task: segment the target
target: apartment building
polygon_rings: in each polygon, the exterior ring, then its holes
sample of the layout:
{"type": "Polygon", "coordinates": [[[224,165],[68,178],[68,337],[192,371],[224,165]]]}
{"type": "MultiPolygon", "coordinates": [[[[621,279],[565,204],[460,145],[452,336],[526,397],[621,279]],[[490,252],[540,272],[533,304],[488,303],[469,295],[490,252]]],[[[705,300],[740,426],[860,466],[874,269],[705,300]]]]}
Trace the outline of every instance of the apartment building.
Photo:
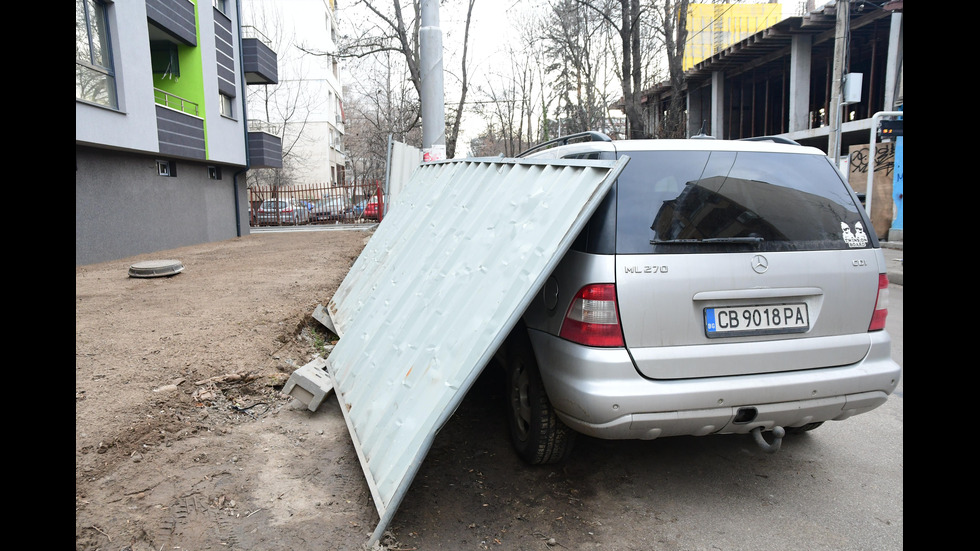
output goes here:
{"type": "Polygon", "coordinates": [[[277,135],[247,129],[246,86],[273,84],[278,80],[277,53],[259,38],[243,36],[240,0],[149,0],[130,2],[106,0],[76,0],[76,265],[106,261],[176,247],[228,239],[248,234],[246,169],[282,167],[282,143],[277,135]]]}
{"type": "Polygon", "coordinates": [[[260,118],[281,137],[287,153],[282,173],[276,175],[275,181],[263,170],[249,176],[251,185],[341,185],[345,183],[345,165],[343,97],[340,74],[342,69],[337,52],[338,24],[335,0],[247,0],[243,9],[244,25],[261,28],[279,55],[279,82],[275,85],[251,88],[249,96],[249,109],[253,123],[260,118]]]}

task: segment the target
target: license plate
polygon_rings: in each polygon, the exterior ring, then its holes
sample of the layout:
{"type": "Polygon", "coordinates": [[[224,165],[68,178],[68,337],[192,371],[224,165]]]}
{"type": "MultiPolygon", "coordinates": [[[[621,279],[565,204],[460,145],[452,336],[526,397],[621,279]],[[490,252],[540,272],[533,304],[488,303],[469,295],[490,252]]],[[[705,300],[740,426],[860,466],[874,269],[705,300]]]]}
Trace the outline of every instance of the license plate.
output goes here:
{"type": "Polygon", "coordinates": [[[808,310],[805,303],[756,306],[743,306],[708,308],[704,309],[706,335],[710,338],[749,335],[758,335],[806,332],[809,328],[808,310]]]}

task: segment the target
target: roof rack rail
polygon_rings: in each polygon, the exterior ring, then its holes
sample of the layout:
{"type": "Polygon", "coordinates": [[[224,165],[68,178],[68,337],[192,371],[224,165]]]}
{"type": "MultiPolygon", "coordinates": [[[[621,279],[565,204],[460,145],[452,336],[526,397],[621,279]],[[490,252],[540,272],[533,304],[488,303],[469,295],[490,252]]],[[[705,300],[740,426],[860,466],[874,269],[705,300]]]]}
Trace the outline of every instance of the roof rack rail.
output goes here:
{"type": "Polygon", "coordinates": [[[531,153],[551,146],[560,145],[566,145],[572,140],[588,138],[588,141],[596,141],[611,142],[612,140],[609,136],[603,133],[594,131],[586,131],[557,138],[544,142],[522,152],[515,157],[519,158],[531,153]]]}
{"type": "Polygon", "coordinates": [[[757,137],[741,138],[740,141],[763,141],[783,144],[800,146],[801,144],[793,140],[786,138],[778,136],[759,136],[757,137]]]}

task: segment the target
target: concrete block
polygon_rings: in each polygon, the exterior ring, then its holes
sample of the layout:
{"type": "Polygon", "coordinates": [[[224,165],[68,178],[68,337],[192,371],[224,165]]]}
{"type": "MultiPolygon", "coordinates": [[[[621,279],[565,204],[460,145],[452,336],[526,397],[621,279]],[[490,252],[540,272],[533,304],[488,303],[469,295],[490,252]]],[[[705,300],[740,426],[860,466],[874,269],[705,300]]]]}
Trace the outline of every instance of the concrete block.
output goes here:
{"type": "Polygon", "coordinates": [[[311,316],[318,321],[334,334],[339,335],[326,308],[322,304],[318,304],[311,316]]]}
{"type": "Polygon", "coordinates": [[[299,368],[292,373],[283,388],[282,393],[298,400],[305,404],[310,411],[316,411],[322,402],[333,389],[332,381],[326,370],[326,360],[322,358],[317,358],[309,363],[299,368]]]}

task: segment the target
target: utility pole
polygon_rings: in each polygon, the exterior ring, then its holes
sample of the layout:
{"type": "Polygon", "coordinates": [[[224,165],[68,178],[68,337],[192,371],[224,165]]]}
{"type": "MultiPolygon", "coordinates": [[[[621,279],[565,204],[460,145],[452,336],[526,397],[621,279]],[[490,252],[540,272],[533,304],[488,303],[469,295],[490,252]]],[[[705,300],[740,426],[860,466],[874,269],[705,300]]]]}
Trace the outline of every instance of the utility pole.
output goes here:
{"type": "Polygon", "coordinates": [[[446,154],[444,81],[443,68],[443,45],[440,25],[438,0],[422,0],[421,12],[420,45],[421,95],[423,161],[437,161],[445,159],[446,154]]]}
{"type": "Polygon", "coordinates": [[[849,29],[850,19],[849,14],[850,0],[836,0],[836,23],[832,89],[830,101],[830,119],[832,123],[828,137],[828,155],[834,159],[835,166],[839,166],[840,160],[842,117],[844,75],[847,69],[846,65],[849,45],[849,29]]]}

